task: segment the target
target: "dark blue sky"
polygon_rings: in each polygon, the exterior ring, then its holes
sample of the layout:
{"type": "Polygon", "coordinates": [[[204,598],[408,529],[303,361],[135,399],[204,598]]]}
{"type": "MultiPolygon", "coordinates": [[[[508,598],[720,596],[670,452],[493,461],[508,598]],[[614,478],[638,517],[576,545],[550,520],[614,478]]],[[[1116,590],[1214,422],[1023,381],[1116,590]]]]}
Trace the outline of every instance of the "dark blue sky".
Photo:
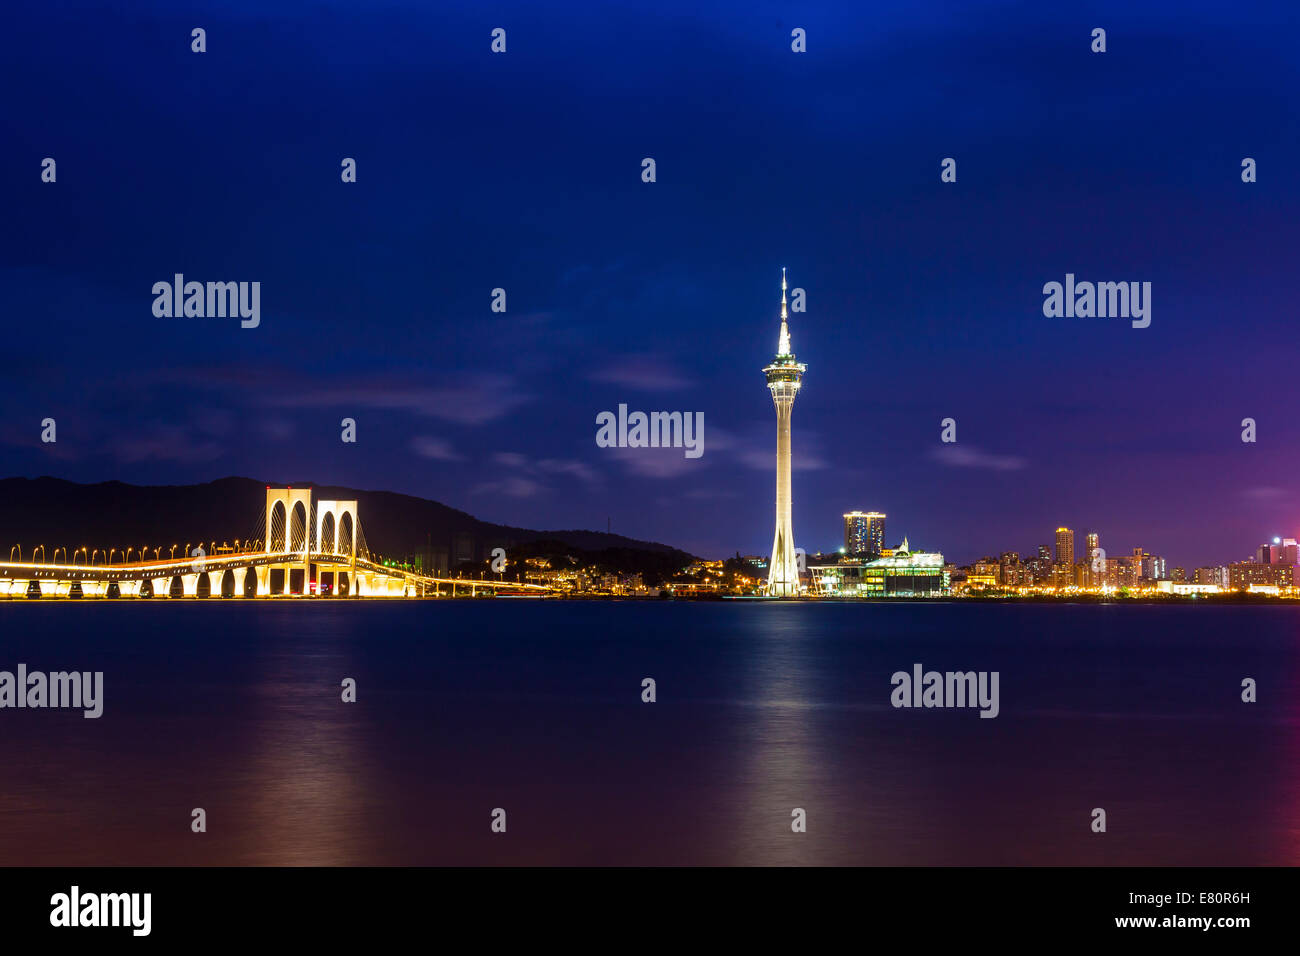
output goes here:
{"type": "Polygon", "coordinates": [[[1300,423],[1293,408],[1300,195],[1300,17],[1294,4],[1022,4],[588,3],[44,4],[8,12],[0,46],[4,107],[0,474],[177,484],[233,474],[397,490],[438,499],[488,520],[540,528],[605,528],[711,555],[767,551],[772,537],[774,415],[760,369],[775,351],[780,267],[808,294],[808,313],[791,317],[794,349],[810,367],[794,413],[796,543],[810,550],[839,546],[844,510],[885,510],[889,533],[960,560],[1049,542],[1057,524],[1098,531],[1112,555],[1140,546],[1187,566],[1242,558],[1267,536],[1300,532],[1292,488],[1300,463],[1300,423]],[[594,416],[618,406],[705,413],[705,455],[596,448],[594,416]],[[191,279],[261,281],[261,327],[245,330],[233,319],[155,318],[151,286],[179,271],[191,279]],[[1041,286],[1070,272],[1082,279],[1152,281],[1152,323],[1043,317],[1041,286]],[[959,443],[942,450],[939,421],[956,418],[959,443]],[[958,183],[939,182],[941,158],[957,158],[958,183]],[[39,443],[42,418],[58,420],[57,445],[39,443]],[[357,158],[358,183],[340,183],[341,158],[357,158]],[[189,52],[193,26],[207,29],[208,53],[189,52]],[[339,441],[343,416],[358,420],[358,443],[339,441]],[[1091,29],[1107,29],[1108,53],[1089,52],[1091,29]],[[507,29],[507,54],[488,51],[493,27],[507,29]],[[56,158],[58,183],[40,183],[40,161],[56,158]],[[492,288],[507,289],[508,313],[489,311],[492,288]],[[1258,160],[1259,182],[1241,183],[1240,161],[1258,160]],[[641,183],[640,161],[656,158],[659,182],[641,183]],[[1240,441],[1242,418],[1258,420],[1259,442],[1240,441]],[[807,30],[808,53],[790,52],[792,28],[807,30]]]}

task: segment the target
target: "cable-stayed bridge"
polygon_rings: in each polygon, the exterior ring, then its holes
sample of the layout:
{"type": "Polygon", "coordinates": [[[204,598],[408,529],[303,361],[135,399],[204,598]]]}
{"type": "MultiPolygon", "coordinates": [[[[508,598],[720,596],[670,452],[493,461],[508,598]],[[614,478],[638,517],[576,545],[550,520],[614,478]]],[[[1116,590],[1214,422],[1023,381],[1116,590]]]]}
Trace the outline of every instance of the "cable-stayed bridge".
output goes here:
{"type": "Polygon", "coordinates": [[[555,592],[547,586],[486,579],[444,578],[380,559],[369,551],[362,533],[355,500],[313,500],[310,488],[268,487],[265,507],[255,537],[236,540],[235,545],[186,545],[178,558],[175,545],[165,557],[161,548],[127,551],[80,548],[69,559],[65,548],[58,548],[46,562],[43,545],[33,551],[30,560],[24,562],[20,545],[11,548],[8,562],[0,563],[0,598],[243,598],[372,597],[411,598],[507,593],[540,596],[555,592]]]}

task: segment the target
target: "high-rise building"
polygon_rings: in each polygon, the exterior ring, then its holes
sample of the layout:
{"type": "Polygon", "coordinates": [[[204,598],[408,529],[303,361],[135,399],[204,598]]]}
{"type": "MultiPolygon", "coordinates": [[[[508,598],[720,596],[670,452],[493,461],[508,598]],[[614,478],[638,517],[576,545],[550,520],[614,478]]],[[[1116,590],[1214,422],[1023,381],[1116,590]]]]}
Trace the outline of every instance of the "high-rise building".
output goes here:
{"type": "Polygon", "coordinates": [[[1050,578],[1053,564],[1050,545],[1038,545],[1037,555],[1026,562],[1028,584],[1046,584],[1050,578]]]}
{"type": "Polygon", "coordinates": [[[1256,562],[1237,562],[1228,566],[1229,578],[1229,587],[1234,590],[1247,590],[1252,586],[1279,587],[1291,587],[1293,583],[1293,568],[1285,565],[1256,562]]]}
{"type": "Polygon", "coordinates": [[[1263,544],[1256,550],[1256,562],[1263,564],[1284,564],[1293,566],[1300,563],[1296,539],[1274,537],[1270,543],[1263,544]]]}
{"type": "Polygon", "coordinates": [[[1085,587],[1100,587],[1104,582],[1104,557],[1099,546],[1099,534],[1095,532],[1089,532],[1086,537],[1086,548],[1079,577],[1079,583],[1085,587]]]}
{"type": "Polygon", "coordinates": [[[1140,576],[1141,580],[1153,581],[1166,580],[1168,576],[1166,572],[1166,561],[1163,557],[1144,553],[1141,557],[1141,571],[1140,576]]]}
{"type": "Polygon", "coordinates": [[[1141,564],[1135,567],[1132,557],[1105,558],[1105,575],[1104,584],[1110,587],[1125,588],[1137,586],[1141,564]]]}
{"type": "Polygon", "coordinates": [[[1021,561],[1020,555],[1015,552],[1003,552],[999,558],[999,576],[998,583],[1004,586],[1018,587],[1032,582],[1026,580],[1027,570],[1021,561]]]}
{"type": "Polygon", "coordinates": [[[1056,565],[1062,565],[1073,568],[1074,562],[1074,533],[1071,529],[1064,527],[1058,527],[1055,538],[1056,542],[1055,561],[1056,565]]]}
{"type": "Polygon", "coordinates": [[[855,511],[843,515],[844,523],[844,549],[849,554],[867,553],[878,556],[884,551],[885,514],[874,512],[866,513],[855,511]]]}
{"type": "Polygon", "coordinates": [[[1203,567],[1195,569],[1193,573],[1193,582],[1197,584],[1218,586],[1225,589],[1229,588],[1230,580],[1229,569],[1225,566],[1218,566],[1214,567],[1203,567]]]}
{"type": "Polygon", "coordinates": [[[797,362],[792,350],[788,325],[785,270],[783,268],[781,318],[777,352],[772,362],[763,369],[777,414],[777,432],[775,533],[769,568],[767,595],[780,597],[795,596],[799,593],[799,570],[795,560],[792,530],[791,457],[791,428],[792,406],[799,390],[806,365],[797,362]]]}

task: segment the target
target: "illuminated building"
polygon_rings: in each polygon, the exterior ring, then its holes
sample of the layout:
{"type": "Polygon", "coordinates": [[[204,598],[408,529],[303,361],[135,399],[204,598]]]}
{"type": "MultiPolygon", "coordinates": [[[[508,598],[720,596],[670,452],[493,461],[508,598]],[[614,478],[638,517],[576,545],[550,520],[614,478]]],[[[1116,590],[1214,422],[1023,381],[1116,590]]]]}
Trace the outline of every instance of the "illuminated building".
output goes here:
{"type": "Polygon", "coordinates": [[[1048,545],[1039,545],[1037,551],[1037,555],[1025,562],[1026,572],[1025,584],[1046,584],[1049,580],[1052,568],[1051,550],[1048,545]]]}
{"type": "Polygon", "coordinates": [[[1074,533],[1070,528],[1058,527],[1055,538],[1056,543],[1055,558],[1055,564],[1072,569],[1074,564],[1074,533]]]}
{"type": "Polygon", "coordinates": [[[942,553],[911,552],[905,538],[903,544],[889,557],[882,557],[869,562],[864,566],[862,584],[868,595],[877,594],[886,596],[932,595],[946,593],[949,583],[948,573],[944,569],[944,562],[942,553]]]}
{"type": "Polygon", "coordinates": [[[776,504],[774,541],[771,554],[766,592],[770,596],[782,597],[795,596],[799,593],[799,571],[795,558],[792,527],[791,460],[791,428],[792,406],[799,390],[806,365],[797,362],[792,350],[787,321],[786,278],[783,268],[782,287],[781,321],[777,352],[772,362],[763,369],[776,411],[777,419],[776,504]]]}
{"type": "Polygon", "coordinates": [[[1229,579],[1229,587],[1233,590],[1249,590],[1256,587],[1291,587],[1293,583],[1293,567],[1288,565],[1253,562],[1239,562],[1228,565],[1229,579]]]}
{"type": "Polygon", "coordinates": [[[1141,560],[1141,579],[1149,581],[1158,581],[1167,579],[1165,558],[1156,555],[1144,554],[1141,560]]]}
{"type": "Polygon", "coordinates": [[[1086,587],[1099,587],[1103,585],[1104,566],[1099,543],[1099,534],[1095,532],[1089,532],[1086,537],[1086,549],[1078,579],[1080,585],[1086,587]]]}
{"type": "Polygon", "coordinates": [[[1052,568],[1049,580],[1050,586],[1057,589],[1062,589],[1074,586],[1076,583],[1075,575],[1076,571],[1075,566],[1063,564],[1057,564],[1052,568]]]}
{"type": "Polygon", "coordinates": [[[999,583],[1004,586],[1017,587],[1032,583],[1028,567],[1021,563],[1020,555],[1015,552],[1005,552],[1000,555],[999,562],[999,583]]]}
{"type": "Polygon", "coordinates": [[[889,597],[934,596],[948,593],[949,576],[941,553],[910,551],[906,538],[900,547],[892,550],[891,556],[867,561],[850,561],[811,567],[815,592],[828,597],[889,597]]]}
{"type": "Polygon", "coordinates": [[[1262,545],[1257,549],[1256,558],[1257,563],[1266,564],[1282,564],[1293,565],[1297,564],[1297,544],[1295,539],[1290,538],[1284,539],[1276,537],[1271,542],[1262,545]]]}
{"type": "Polygon", "coordinates": [[[1162,580],[1157,583],[1158,589],[1163,592],[1177,595],[1200,594],[1215,594],[1222,593],[1224,589],[1219,584],[1208,584],[1186,583],[1169,580],[1162,580]]]}
{"type": "Polygon", "coordinates": [[[1216,567],[1203,567],[1195,569],[1193,573],[1193,583],[1204,585],[1214,585],[1226,590],[1229,585],[1229,579],[1228,568],[1223,566],[1216,567]]]}
{"type": "Polygon", "coordinates": [[[1129,588],[1134,587],[1138,584],[1140,569],[1140,563],[1135,566],[1132,557],[1106,558],[1103,584],[1110,587],[1119,588],[1129,588]]]}
{"type": "Polygon", "coordinates": [[[854,511],[843,515],[844,523],[844,546],[846,554],[865,554],[880,555],[884,549],[885,521],[886,515],[882,513],[854,511]]]}
{"type": "Polygon", "coordinates": [[[966,576],[966,581],[968,585],[988,587],[996,586],[999,582],[1000,570],[1000,564],[992,556],[987,556],[972,565],[966,576]]]}

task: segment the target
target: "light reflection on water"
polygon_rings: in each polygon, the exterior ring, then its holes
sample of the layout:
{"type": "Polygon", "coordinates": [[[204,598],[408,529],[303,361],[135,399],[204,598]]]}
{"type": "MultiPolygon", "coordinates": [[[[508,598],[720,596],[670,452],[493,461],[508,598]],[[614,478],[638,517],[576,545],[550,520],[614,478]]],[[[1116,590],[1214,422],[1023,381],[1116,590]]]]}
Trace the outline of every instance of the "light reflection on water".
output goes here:
{"type": "Polygon", "coordinates": [[[1175,607],[584,603],[569,602],[306,603],[0,603],[0,669],[104,670],[105,714],[99,721],[60,711],[0,710],[0,858],[10,864],[420,865],[425,864],[1115,864],[1186,865],[1293,864],[1300,861],[1299,610],[1281,607],[1175,607]],[[976,710],[894,710],[889,675],[916,662],[936,670],[999,670],[1002,715],[980,720],[976,710]],[[1259,704],[1240,703],[1240,679],[1259,681],[1259,704]],[[1107,809],[1108,833],[1089,832],[1090,810],[1107,809]],[[358,680],[358,703],[340,702],[342,678],[358,680]],[[641,678],[657,680],[658,703],[641,703],[641,678]],[[207,810],[208,833],[190,832],[192,808],[207,810]],[[507,834],[490,833],[490,813],[507,810],[507,834]],[[807,811],[808,833],[790,831],[795,806],[807,811]]]}

